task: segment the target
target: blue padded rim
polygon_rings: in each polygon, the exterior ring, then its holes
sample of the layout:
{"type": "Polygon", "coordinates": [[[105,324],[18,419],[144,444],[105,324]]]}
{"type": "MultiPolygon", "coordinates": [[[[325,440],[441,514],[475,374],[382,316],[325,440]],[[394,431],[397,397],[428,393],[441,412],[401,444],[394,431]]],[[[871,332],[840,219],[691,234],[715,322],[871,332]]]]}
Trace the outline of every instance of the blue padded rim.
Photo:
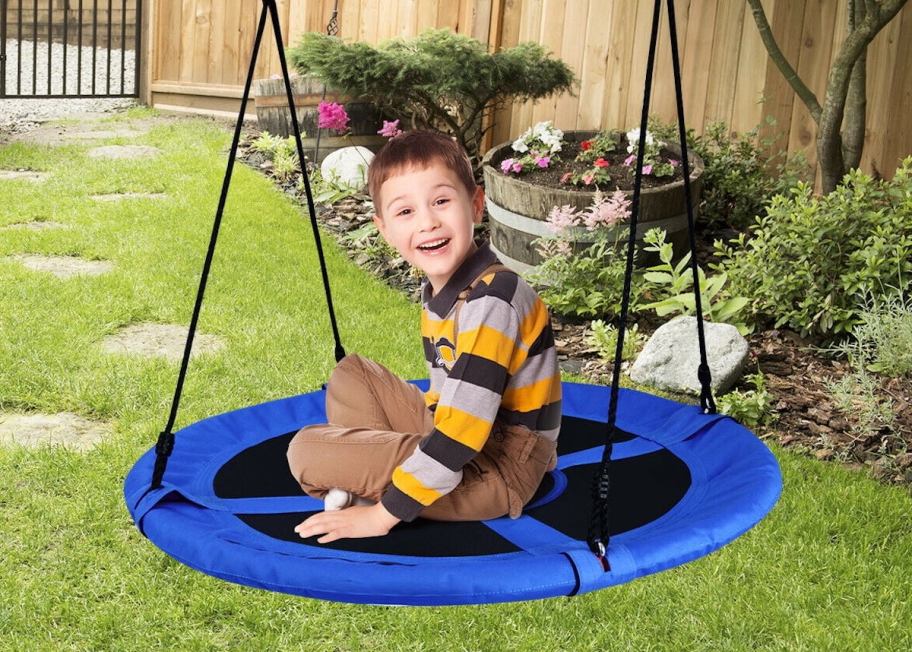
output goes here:
{"type": "MultiPolygon", "coordinates": [[[[484,522],[489,527],[521,548],[522,552],[458,558],[387,555],[336,550],[274,539],[244,524],[235,514],[307,511],[320,508],[320,501],[308,497],[224,499],[214,495],[212,480],[221,466],[240,452],[264,440],[325,420],[323,390],[278,400],[207,418],[179,431],[162,488],[146,495],[154,458],[154,448],[144,453],[125,480],[124,493],[129,513],[146,536],[176,560],[211,575],[237,583],[311,597],[360,603],[426,605],[483,603],[533,599],[594,590],[673,567],[716,550],[758,523],[773,507],[781,491],[781,476],[774,456],[753,434],[726,416],[701,414],[698,408],[622,388],[618,409],[618,427],[637,436],[614,447],[613,459],[642,455],[665,447],[688,466],[693,481],[689,490],[672,509],[654,521],[612,537],[609,552],[612,570],[605,574],[583,541],[573,539],[525,514],[518,519],[502,518],[484,522]]],[[[605,422],[609,391],[607,387],[564,382],[563,414],[605,422]]],[[[603,446],[561,456],[559,469],[600,461],[603,446]]],[[[413,382],[426,390],[427,380],[413,382]]]]}

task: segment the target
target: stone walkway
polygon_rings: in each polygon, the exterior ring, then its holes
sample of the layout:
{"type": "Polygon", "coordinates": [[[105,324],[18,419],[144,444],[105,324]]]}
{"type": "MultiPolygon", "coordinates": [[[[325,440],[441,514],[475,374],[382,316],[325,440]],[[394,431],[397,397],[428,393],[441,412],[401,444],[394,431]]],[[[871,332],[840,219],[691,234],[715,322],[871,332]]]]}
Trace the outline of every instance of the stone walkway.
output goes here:
{"type": "MultiPolygon", "coordinates": [[[[65,123],[48,123],[27,131],[6,135],[6,142],[20,142],[45,146],[72,145],[88,146],[87,155],[100,160],[136,160],[160,156],[162,151],[138,142],[156,123],[167,122],[173,118],[138,119],[128,124],[106,125],[100,121],[111,114],[85,114],[65,123]]],[[[105,439],[113,429],[112,425],[96,421],[68,412],[54,414],[32,413],[26,411],[0,412],[0,445],[41,446],[61,446],[72,451],[87,451],[105,439]]],[[[99,349],[111,355],[123,355],[149,358],[162,357],[172,361],[181,360],[187,335],[188,324],[159,324],[142,323],[128,325],[98,343],[99,349]]],[[[90,260],[74,255],[65,256],[43,255],[30,250],[8,255],[0,260],[12,260],[36,274],[51,274],[64,283],[74,276],[99,276],[117,271],[117,267],[113,261],[90,260]]],[[[17,232],[58,230],[78,234],[78,227],[61,221],[56,219],[24,221],[0,226],[0,239],[17,232]]],[[[53,173],[14,167],[0,170],[0,184],[25,182],[38,185],[47,181],[53,173]]],[[[133,200],[166,200],[168,195],[155,192],[127,192],[123,193],[102,193],[90,196],[89,201],[110,202],[133,200]]],[[[214,354],[226,346],[222,338],[197,332],[192,354],[214,354]]],[[[5,398],[0,386],[0,402],[5,398]]]]}

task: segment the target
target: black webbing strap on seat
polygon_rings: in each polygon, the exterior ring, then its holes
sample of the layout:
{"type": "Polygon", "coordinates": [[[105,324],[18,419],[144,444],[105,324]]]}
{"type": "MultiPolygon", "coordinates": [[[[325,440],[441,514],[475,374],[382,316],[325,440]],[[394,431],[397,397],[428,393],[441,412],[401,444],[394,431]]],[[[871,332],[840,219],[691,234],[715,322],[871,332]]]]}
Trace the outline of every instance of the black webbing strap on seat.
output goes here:
{"type": "Polygon", "coordinates": [[[279,58],[288,99],[299,164],[301,168],[310,218],[320,264],[330,320],[335,342],[335,358],[337,362],[346,355],[341,342],[334,313],[327,271],[321,243],[313,198],[305,163],[305,159],[299,124],[297,119],[275,0],[263,0],[263,6],[260,15],[251,58],[218,205],[194,307],[171,408],[166,426],[160,434],[155,448],[156,456],[150,490],[160,488],[167,462],[174,446],[173,429],[186,375],[199,316],[229,188],[259,50],[267,19],[270,15],[278,50],[279,58]]]}
{"type": "MultiPolygon", "coordinates": [[[[647,64],[635,176],[622,303],[618,322],[616,347],[608,412],[607,439],[599,470],[593,480],[592,493],[592,509],[587,542],[591,551],[597,556],[605,571],[611,570],[607,554],[610,535],[609,497],[610,493],[610,462],[616,430],[616,421],[619,393],[620,374],[633,271],[637,226],[639,213],[649,108],[657,43],[661,0],[655,0],[647,64]]],[[[711,391],[711,375],[707,359],[702,318],[701,296],[696,251],[695,228],[690,187],[690,177],[676,32],[674,0],[667,0],[677,106],[677,113],[690,241],[691,261],[701,363],[697,371],[701,386],[701,408],[705,414],[714,414],[716,410],[711,391]]]]}

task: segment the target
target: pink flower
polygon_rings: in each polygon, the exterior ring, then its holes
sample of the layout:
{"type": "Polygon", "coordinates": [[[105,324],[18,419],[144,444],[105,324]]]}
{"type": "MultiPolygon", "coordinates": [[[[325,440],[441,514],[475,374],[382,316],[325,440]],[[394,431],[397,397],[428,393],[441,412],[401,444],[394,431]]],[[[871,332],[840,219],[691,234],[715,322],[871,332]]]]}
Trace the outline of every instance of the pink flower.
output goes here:
{"type": "Polygon", "coordinates": [[[610,163],[603,158],[601,157],[600,157],[596,159],[594,163],[595,167],[604,168],[609,167],[610,163]]]}
{"type": "Polygon", "coordinates": [[[400,119],[397,119],[393,121],[383,121],[383,126],[377,133],[382,136],[389,138],[393,138],[403,133],[399,126],[400,119]]]}
{"type": "Polygon", "coordinates": [[[576,213],[576,209],[568,205],[557,207],[556,206],[551,210],[546,221],[546,226],[553,234],[560,235],[565,230],[579,224],[579,219],[576,213]]]}
{"type": "Polygon", "coordinates": [[[536,157],[535,162],[539,168],[547,168],[550,164],[551,160],[549,156],[536,157]]]}
{"type": "Polygon", "coordinates": [[[593,183],[594,179],[594,175],[592,174],[587,174],[582,177],[582,180],[585,185],[590,185],[593,183]]]}
{"type": "Polygon", "coordinates": [[[631,166],[636,160],[636,154],[632,154],[626,158],[624,162],[625,167],[626,166],[631,166]]]}
{"type": "Polygon", "coordinates": [[[522,162],[518,161],[514,161],[511,168],[514,173],[518,173],[522,171],[523,170],[523,166],[522,162]]]}
{"type": "Polygon", "coordinates": [[[673,159],[669,159],[669,164],[673,167],[677,167],[680,165],[680,161],[673,159]]]}
{"type": "Polygon", "coordinates": [[[515,159],[509,158],[501,162],[500,166],[501,170],[504,174],[508,174],[510,172],[515,159]]]}
{"type": "Polygon", "coordinates": [[[330,103],[321,101],[318,106],[318,128],[325,129],[329,129],[341,133],[348,129],[349,117],[343,106],[337,103],[330,103]]]}
{"type": "Polygon", "coordinates": [[[582,215],[582,222],[590,232],[601,226],[609,227],[628,219],[630,213],[629,209],[630,201],[623,191],[618,190],[607,199],[598,192],[592,206],[582,215]]]}
{"type": "Polygon", "coordinates": [[[569,182],[572,176],[572,172],[567,172],[560,177],[560,182],[561,184],[565,184],[569,182]]]}
{"type": "Polygon", "coordinates": [[[646,175],[652,174],[653,170],[653,166],[651,165],[644,165],[642,169],[643,174],[646,175]]]}

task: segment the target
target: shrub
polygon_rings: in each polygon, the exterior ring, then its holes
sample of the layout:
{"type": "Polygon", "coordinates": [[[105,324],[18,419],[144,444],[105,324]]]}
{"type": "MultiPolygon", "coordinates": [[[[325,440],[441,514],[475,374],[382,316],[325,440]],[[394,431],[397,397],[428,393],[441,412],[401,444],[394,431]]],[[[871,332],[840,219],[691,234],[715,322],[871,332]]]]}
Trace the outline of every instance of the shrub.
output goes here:
{"type": "Polygon", "coordinates": [[[894,296],[881,303],[871,299],[865,301],[860,323],[853,329],[852,337],[825,351],[847,358],[854,368],[860,368],[891,377],[896,377],[912,374],[912,298],[906,299],[898,296],[894,296]]]}
{"type": "MultiPolygon", "coordinates": [[[[765,207],[772,197],[786,192],[800,181],[810,181],[810,167],[802,154],[789,156],[785,154],[768,156],[767,143],[758,140],[759,127],[742,134],[732,134],[724,122],[716,122],[708,125],[702,135],[698,135],[692,130],[687,130],[688,149],[701,157],[704,163],[703,184],[699,214],[700,222],[715,226],[726,225],[739,230],[744,230],[753,223],[756,217],[765,215],[765,207]]],[[[677,126],[654,123],[649,128],[667,142],[679,142],[677,126]]]]}
{"type": "Polygon", "coordinates": [[[823,197],[814,196],[809,185],[800,182],[790,194],[773,197],[765,216],[758,218],[748,237],[743,234],[729,244],[715,243],[723,261],[715,267],[727,271],[732,291],[752,298],[747,310],[758,318],[768,318],[778,327],[784,325],[803,334],[831,335],[850,332],[863,321],[864,303],[859,297],[869,296],[880,302],[907,293],[912,285],[912,156],[902,163],[892,181],[878,181],[859,171],[850,172],[835,191],[823,197]]]}
{"type": "Polygon", "coordinates": [[[774,417],[772,410],[772,398],[766,388],[765,379],[760,371],[746,378],[754,387],[750,390],[734,390],[717,398],[717,404],[719,412],[730,416],[747,427],[752,428],[769,423],[774,417]]]}
{"type": "Polygon", "coordinates": [[[523,102],[570,90],[574,80],[571,69],[562,61],[550,57],[542,46],[527,42],[491,53],[477,40],[445,30],[429,30],[411,39],[393,39],[376,47],[362,42],[347,44],[338,38],[316,33],[306,33],[297,46],[289,49],[289,57],[299,73],[316,73],[327,84],[352,96],[366,97],[390,114],[409,119],[415,128],[433,128],[454,136],[465,148],[476,165],[480,162],[479,149],[483,136],[493,125],[493,113],[508,101],[523,102]]]}
{"type": "MultiPolygon", "coordinates": [[[[613,363],[616,351],[618,332],[616,327],[601,320],[593,320],[590,324],[590,328],[586,340],[589,345],[595,349],[602,360],[613,363]]],[[[622,352],[622,360],[626,361],[634,359],[644,345],[647,339],[644,334],[639,333],[637,324],[633,324],[625,329],[625,334],[622,352]]]]}
{"type": "MultiPolygon", "coordinates": [[[[661,264],[649,267],[643,277],[646,284],[644,292],[661,298],[653,302],[640,306],[641,309],[654,309],[659,317],[679,313],[693,316],[696,312],[696,303],[693,288],[693,275],[689,264],[692,256],[689,251],[676,264],[672,264],[673,254],[673,244],[665,242],[666,232],[660,229],[651,229],[644,234],[645,250],[657,253],[661,264]]],[[[697,267],[700,290],[702,316],[710,321],[732,323],[742,335],[751,331],[750,327],[734,318],[749,301],[745,297],[729,296],[724,290],[727,280],[724,272],[708,278],[702,268],[697,267]]]]}
{"type": "MultiPolygon", "coordinates": [[[[554,207],[546,223],[555,236],[534,241],[543,260],[536,270],[529,275],[529,280],[539,287],[541,298],[556,313],[573,317],[596,317],[617,315],[620,311],[626,265],[622,244],[624,240],[624,231],[612,228],[629,218],[629,200],[621,190],[608,197],[596,192],[593,204],[582,213],[569,206],[554,207]],[[594,241],[588,245],[574,244],[581,234],[588,234],[594,241]]],[[[633,294],[639,284],[634,282],[630,306],[636,306],[637,295],[633,294]]]]}

